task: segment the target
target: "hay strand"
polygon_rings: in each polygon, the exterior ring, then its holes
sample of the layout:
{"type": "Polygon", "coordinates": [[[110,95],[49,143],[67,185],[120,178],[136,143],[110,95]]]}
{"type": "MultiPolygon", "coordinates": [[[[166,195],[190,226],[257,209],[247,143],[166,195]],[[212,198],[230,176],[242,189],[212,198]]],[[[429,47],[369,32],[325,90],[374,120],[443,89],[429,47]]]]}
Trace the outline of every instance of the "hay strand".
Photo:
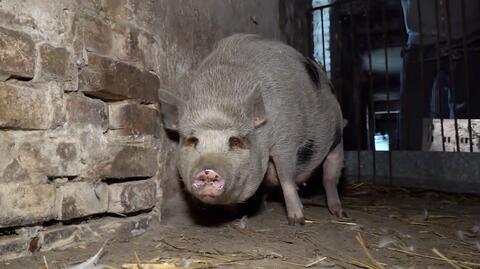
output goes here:
{"type": "Polygon", "coordinates": [[[376,267],[377,268],[381,269],[385,269],[385,267],[373,258],[373,257],[369,251],[363,238],[361,234],[357,232],[356,239],[360,245],[365,254],[369,259],[376,267]]]}
{"type": "Polygon", "coordinates": [[[43,256],[43,259],[46,269],[49,269],[49,267],[45,256],[43,256]]]}
{"type": "Polygon", "coordinates": [[[452,266],[457,269],[463,269],[454,262],[438,251],[437,249],[433,248],[432,251],[434,253],[440,257],[445,261],[452,266]]]}

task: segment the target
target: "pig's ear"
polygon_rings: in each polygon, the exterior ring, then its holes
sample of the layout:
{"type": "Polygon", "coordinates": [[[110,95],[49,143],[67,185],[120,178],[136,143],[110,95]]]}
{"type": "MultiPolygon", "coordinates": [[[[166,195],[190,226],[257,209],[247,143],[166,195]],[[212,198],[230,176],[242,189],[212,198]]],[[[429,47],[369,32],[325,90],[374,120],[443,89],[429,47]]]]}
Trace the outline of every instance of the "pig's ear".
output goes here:
{"type": "Polygon", "coordinates": [[[178,110],[178,106],[181,101],[172,94],[166,90],[160,89],[159,92],[159,97],[161,108],[161,112],[163,124],[165,129],[173,131],[178,131],[178,117],[179,119],[178,110]]]}
{"type": "Polygon", "coordinates": [[[260,87],[256,87],[249,95],[247,100],[248,100],[249,105],[250,117],[253,121],[254,127],[258,127],[262,125],[266,122],[266,115],[264,103],[260,87]]]}

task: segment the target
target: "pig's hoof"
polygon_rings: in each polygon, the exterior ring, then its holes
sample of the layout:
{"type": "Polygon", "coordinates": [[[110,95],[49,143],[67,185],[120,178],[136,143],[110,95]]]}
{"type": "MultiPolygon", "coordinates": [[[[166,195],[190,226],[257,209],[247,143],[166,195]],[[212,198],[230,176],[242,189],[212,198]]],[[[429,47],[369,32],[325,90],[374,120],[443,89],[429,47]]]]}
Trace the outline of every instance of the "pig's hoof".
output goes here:
{"type": "Polygon", "coordinates": [[[329,206],[329,210],[331,214],[338,218],[348,218],[348,216],[346,212],[344,211],[343,210],[341,205],[340,204],[337,204],[329,206]]]}
{"type": "Polygon", "coordinates": [[[293,216],[289,216],[288,218],[289,224],[290,225],[294,226],[298,224],[300,225],[304,225],[305,223],[305,219],[303,214],[293,214],[293,216]]]}
{"type": "Polygon", "coordinates": [[[334,215],[338,218],[348,218],[348,214],[344,211],[342,210],[339,212],[335,212],[334,215]]]}

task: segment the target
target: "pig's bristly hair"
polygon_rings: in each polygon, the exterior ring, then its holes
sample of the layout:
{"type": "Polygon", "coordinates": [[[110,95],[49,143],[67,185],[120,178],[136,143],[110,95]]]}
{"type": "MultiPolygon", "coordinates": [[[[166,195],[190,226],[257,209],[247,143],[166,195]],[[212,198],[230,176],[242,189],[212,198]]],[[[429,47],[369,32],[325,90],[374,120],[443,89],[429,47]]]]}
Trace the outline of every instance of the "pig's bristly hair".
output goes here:
{"type": "Polygon", "coordinates": [[[225,130],[234,130],[242,134],[247,134],[252,127],[247,125],[248,121],[247,119],[243,119],[239,121],[234,121],[234,119],[242,118],[240,113],[236,113],[231,110],[216,107],[203,110],[198,110],[191,114],[191,118],[189,122],[185,127],[193,129],[202,129],[225,130]]]}
{"type": "Polygon", "coordinates": [[[216,65],[210,65],[202,67],[196,75],[191,77],[189,89],[183,89],[191,92],[191,96],[184,104],[181,109],[182,113],[180,124],[182,129],[190,129],[201,128],[222,130],[229,129],[235,130],[241,135],[247,135],[254,128],[253,121],[249,105],[252,100],[248,100],[248,98],[254,90],[260,90],[255,75],[239,66],[234,64],[229,64],[223,63],[216,65]]]}

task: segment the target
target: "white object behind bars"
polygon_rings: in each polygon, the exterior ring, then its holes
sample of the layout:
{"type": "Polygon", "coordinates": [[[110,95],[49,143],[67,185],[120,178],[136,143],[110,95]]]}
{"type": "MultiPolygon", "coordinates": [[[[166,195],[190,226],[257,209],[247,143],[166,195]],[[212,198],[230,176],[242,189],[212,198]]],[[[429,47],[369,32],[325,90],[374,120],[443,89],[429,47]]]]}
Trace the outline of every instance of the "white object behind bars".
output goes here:
{"type": "MultiPolygon", "coordinates": [[[[440,119],[424,119],[424,129],[423,150],[428,151],[443,151],[442,140],[441,123],[440,119]]],[[[443,123],[445,146],[445,151],[449,152],[453,152],[457,151],[456,144],[455,123],[453,119],[444,119],[443,123]]],[[[460,150],[462,152],[470,152],[470,145],[468,129],[468,119],[457,119],[460,150]]],[[[473,152],[480,152],[480,119],[471,119],[473,152]]]]}

